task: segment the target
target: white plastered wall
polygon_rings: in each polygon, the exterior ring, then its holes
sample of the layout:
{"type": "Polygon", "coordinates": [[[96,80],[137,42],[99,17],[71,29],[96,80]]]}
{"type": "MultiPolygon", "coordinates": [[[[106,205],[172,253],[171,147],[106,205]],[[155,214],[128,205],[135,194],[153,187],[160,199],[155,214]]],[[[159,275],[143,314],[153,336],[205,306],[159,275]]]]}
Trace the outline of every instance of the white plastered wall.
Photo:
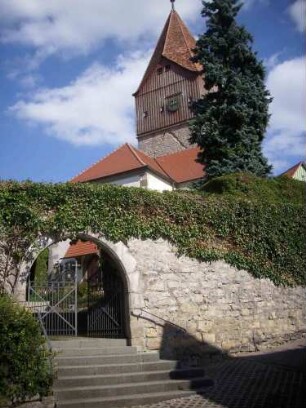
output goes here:
{"type": "Polygon", "coordinates": [[[55,264],[62,258],[63,258],[68,249],[70,245],[70,240],[66,240],[51,245],[49,248],[48,269],[49,274],[52,270],[55,264]]]}
{"type": "Polygon", "coordinates": [[[141,174],[136,174],[136,175],[126,176],[120,176],[117,178],[112,179],[108,181],[100,180],[94,181],[94,183],[101,184],[110,184],[123,186],[128,187],[140,187],[141,174]]]}
{"type": "Polygon", "coordinates": [[[117,178],[114,178],[107,181],[101,180],[94,181],[95,183],[108,184],[118,185],[126,187],[141,187],[161,192],[164,191],[171,191],[174,189],[170,181],[168,182],[160,177],[156,176],[156,175],[149,172],[145,172],[144,174],[140,174],[140,173],[128,176],[117,176],[117,178]]]}
{"type": "Polygon", "coordinates": [[[170,182],[168,182],[157,176],[151,173],[147,172],[146,174],[147,178],[147,187],[149,190],[164,191],[172,191],[173,189],[173,187],[170,182]]]}

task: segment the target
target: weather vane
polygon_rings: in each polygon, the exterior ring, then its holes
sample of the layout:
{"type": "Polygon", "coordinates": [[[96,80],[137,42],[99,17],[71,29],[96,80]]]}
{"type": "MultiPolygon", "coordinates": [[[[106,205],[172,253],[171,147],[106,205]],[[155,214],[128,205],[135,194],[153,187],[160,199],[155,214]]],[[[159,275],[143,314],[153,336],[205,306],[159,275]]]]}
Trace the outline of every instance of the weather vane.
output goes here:
{"type": "Polygon", "coordinates": [[[175,0],[170,0],[172,4],[172,10],[174,10],[174,6],[175,0]]]}

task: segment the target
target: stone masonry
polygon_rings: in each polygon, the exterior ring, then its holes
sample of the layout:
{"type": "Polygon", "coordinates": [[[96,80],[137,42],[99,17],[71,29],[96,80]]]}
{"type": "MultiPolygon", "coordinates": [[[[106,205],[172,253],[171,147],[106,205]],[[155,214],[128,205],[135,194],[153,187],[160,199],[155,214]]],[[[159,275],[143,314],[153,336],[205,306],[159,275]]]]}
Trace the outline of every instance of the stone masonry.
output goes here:
{"type": "Polygon", "coordinates": [[[292,288],[277,287],[268,279],[255,279],[248,272],[231,267],[224,262],[202,263],[184,256],[176,257],[175,248],[163,240],[151,241],[131,240],[128,245],[130,252],[136,260],[141,283],[144,305],[137,320],[143,324],[144,347],[150,350],[161,349],[162,355],[179,358],[184,354],[196,364],[201,355],[206,354],[215,355],[219,352],[230,352],[253,351],[267,348],[301,336],[306,332],[306,297],[305,288],[300,287],[292,288]],[[168,322],[174,323],[177,327],[168,322]]]}
{"type": "Polygon", "coordinates": [[[191,146],[188,140],[190,136],[188,125],[185,124],[174,127],[172,127],[171,130],[164,130],[155,132],[148,135],[139,137],[138,144],[139,149],[146,153],[148,155],[152,157],[157,157],[177,152],[185,149],[191,147],[191,146]]]}
{"type": "MultiPolygon", "coordinates": [[[[147,350],[160,350],[161,357],[178,359],[189,365],[197,365],[204,359],[219,359],[220,353],[234,353],[261,350],[299,338],[306,334],[306,292],[304,287],[277,287],[269,279],[255,279],[246,271],[234,268],[222,261],[205,263],[184,256],[178,257],[174,246],[161,239],[155,241],[134,239],[125,244],[121,242],[113,243],[106,240],[99,234],[82,234],[83,239],[91,239],[115,259],[126,284],[126,325],[131,344],[147,350]]],[[[30,269],[30,264],[24,263],[19,274],[22,278],[15,296],[21,300],[25,301],[25,289],[26,275],[30,269]]],[[[50,240],[45,239],[45,243],[50,244],[50,240]]]]}

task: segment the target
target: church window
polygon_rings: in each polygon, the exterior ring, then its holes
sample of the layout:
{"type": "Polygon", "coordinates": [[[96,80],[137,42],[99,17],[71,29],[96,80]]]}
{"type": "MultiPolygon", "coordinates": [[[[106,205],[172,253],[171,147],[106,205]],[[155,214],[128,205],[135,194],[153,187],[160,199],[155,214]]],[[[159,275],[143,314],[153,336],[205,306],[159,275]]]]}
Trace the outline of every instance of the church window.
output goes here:
{"type": "Polygon", "coordinates": [[[160,75],[163,73],[163,69],[164,68],[160,67],[158,68],[157,69],[157,74],[160,75]]]}
{"type": "Polygon", "coordinates": [[[148,111],[147,110],[143,112],[143,118],[147,118],[148,116],[148,111]]]}
{"type": "Polygon", "coordinates": [[[165,72],[166,72],[170,71],[171,67],[172,66],[168,64],[168,65],[165,66],[165,72]]]}

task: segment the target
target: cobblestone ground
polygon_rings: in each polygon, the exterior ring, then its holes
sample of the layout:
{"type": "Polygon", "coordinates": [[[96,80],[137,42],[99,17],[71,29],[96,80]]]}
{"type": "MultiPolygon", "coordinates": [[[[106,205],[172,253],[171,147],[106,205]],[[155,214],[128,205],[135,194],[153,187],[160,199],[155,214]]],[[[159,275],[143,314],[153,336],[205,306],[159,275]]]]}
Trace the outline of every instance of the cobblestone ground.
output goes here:
{"type": "Polygon", "coordinates": [[[214,379],[214,386],[210,387],[205,390],[203,395],[198,395],[147,405],[139,406],[136,408],[249,408],[301,408],[305,406],[306,398],[305,390],[306,388],[305,382],[306,378],[302,371],[297,371],[289,368],[276,366],[269,364],[255,362],[249,359],[238,358],[220,363],[212,368],[207,370],[207,377],[214,379]]]}

